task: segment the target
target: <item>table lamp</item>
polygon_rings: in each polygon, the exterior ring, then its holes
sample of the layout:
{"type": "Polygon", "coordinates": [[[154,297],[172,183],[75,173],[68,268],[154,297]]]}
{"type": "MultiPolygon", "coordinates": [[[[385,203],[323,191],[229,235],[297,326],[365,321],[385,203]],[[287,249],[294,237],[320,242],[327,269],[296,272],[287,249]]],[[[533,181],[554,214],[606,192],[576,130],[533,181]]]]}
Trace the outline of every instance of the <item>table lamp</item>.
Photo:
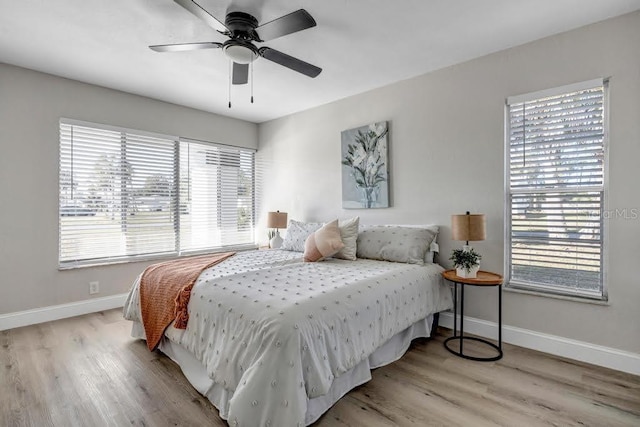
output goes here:
{"type": "Polygon", "coordinates": [[[486,236],[485,227],[485,214],[471,214],[468,210],[465,214],[451,215],[452,238],[453,240],[466,241],[466,243],[462,249],[468,252],[471,248],[468,241],[478,241],[485,240],[486,236]]]}
{"type": "Polygon", "coordinates": [[[466,214],[460,215],[452,215],[451,219],[452,227],[452,239],[466,241],[462,249],[457,249],[453,251],[451,259],[456,267],[456,275],[465,278],[476,278],[480,267],[479,261],[482,257],[469,246],[469,241],[477,241],[485,239],[485,218],[484,214],[471,214],[467,210],[466,214]]]}
{"type": "Polygon", "coordinates": [[[267,227],[272,229],[275,228],[276,230],[274,237],[270,241],[270,247],[274,249],[280,248],[282,246],[283,240],[279,234],[279,229],[284,229],[287,225],[287,213],[278,211],[274,212],[268,212],[267,227]]]}

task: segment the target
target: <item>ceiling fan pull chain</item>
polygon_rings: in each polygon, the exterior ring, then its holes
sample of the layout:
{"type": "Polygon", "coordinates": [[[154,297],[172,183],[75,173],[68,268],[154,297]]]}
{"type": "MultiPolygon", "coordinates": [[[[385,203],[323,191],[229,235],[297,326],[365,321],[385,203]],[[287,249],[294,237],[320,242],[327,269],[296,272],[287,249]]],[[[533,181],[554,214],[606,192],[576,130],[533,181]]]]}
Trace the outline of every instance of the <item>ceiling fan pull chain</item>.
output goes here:
{"type": "Polygon", "coordinates": [[[232,68],[233,64],[231,60],[229,60],[229,72],[228,91],[228,107],[230,110],[231,106],[231,96],[232,76],[232,68]]]}
{"type": "Polygon", "coordinates": [[[253,93],[254,83],[254,69],[253,62],[251,62],[250,65],[251,71],[250,69],[251,77],[251,102],[253,105],[254,101],[253,93]]]}

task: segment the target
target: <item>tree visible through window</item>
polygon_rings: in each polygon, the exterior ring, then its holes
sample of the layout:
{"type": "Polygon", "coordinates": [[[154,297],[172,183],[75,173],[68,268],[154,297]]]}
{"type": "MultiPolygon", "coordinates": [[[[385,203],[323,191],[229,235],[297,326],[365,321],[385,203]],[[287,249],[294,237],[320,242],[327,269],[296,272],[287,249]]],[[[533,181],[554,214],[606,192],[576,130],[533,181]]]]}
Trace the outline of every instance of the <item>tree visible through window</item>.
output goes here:
{"type": "Polygon", "coordinates": [[[507,201],[509,214],[506,240],[509,286],[541,291],[594,298],[604,298],[603,273],[603,222],[605,163],[605,137],[606,133],[605,106],[606,82],[600,80],[582,83],[552,90],[509,98],[507,104],[509,122],[507,139],[508,169],[507,201]]]}

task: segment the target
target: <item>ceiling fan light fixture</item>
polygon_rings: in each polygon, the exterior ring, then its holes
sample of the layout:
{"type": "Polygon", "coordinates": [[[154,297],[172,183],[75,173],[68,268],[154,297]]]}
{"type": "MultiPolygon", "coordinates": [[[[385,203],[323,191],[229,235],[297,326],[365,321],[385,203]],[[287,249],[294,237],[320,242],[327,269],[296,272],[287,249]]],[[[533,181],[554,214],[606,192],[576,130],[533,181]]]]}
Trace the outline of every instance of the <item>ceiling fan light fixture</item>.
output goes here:
{"type": "Polygon", "coordinates": [[[226,56],[234,62],[240,64],[249,64],[253,62],[259,56],[257,49],[245,45],[239,44],[226,44],[224,47],[224,52],[226,56]]]}

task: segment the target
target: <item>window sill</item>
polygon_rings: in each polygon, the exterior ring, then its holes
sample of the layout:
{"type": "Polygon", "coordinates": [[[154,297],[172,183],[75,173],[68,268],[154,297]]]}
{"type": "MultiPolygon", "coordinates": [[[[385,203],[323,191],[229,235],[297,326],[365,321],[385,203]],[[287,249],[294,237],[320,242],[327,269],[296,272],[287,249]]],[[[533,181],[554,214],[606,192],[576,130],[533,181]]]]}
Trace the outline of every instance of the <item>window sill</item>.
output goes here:
{"type": "Polygon", "coordinates": [[[254,244],[248,244],[246,245],[230,246],[208,250],[183,253],[179,255],[174,253],[124,258],[90,262],[73,264],[71,263],[57,266],[59,271],[65,271],[86,268],[105,266],[154,261],[162,261],[182,258],[186,257],[226,252],[232,251],[239,252],[258,249],[258,245],[254,244]]]}
{"type": "Polygon", "coordinates": [[[590,298],[573,296],[543,292],[510,287],[508,286],[503,286],[504,291],[519,294],[523,294],[535,296],[544,297],[563,300],[568,301],[591,304],[605,306],[610,306],[608,299],[594,299],[590,298]]]}

